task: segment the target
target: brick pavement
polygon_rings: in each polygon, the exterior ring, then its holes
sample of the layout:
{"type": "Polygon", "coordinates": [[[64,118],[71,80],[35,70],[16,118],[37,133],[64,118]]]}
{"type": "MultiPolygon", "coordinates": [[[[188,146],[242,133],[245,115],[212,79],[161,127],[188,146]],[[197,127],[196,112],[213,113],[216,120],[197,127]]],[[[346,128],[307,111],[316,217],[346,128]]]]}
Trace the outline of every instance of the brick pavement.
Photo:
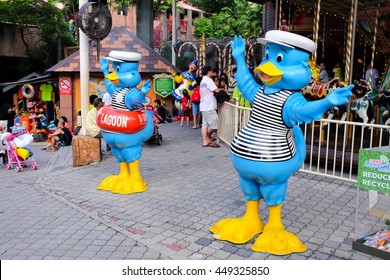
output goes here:
{"type": "MultiPolygon", "coordinates": [[[[228,147],[221,143],[220,149],[202,148],[200,132],[189,127],[180,127],[177,122],[160,125],[163,141],[163,145],[145,144],[140,162],[141,173],[149,188],[146,192],[130,195],[120,195],[95,189],[105,177],[119,172],[119,165],[109,152],[102,162],[80,167],[72,167],[70,162],[61,162],[58,158],[59,154],[41,151],[42,143],[33,143],[32,148],[39,167],[37,171],[25,170],[19,173],[0,167],[0,259],[181,259],[232,259],[236,260],[245,259],[357,259],[362,260],[375,258],[352,250],[351,245],[354,237],[356,188],[352,183],[345,182],[303,173],[299,173],[291,177],[286,200],[283,205],[283,221],[286,228],[298,235],[309,249],[304,253],[279,256],[253,252],[250,248],[254,241],[240,245],[214,240],[208,228],[222,218],[241,216],[245,210],[245,203],[238,182],[238,177],[230,161],[228,147]]],[[[262,203],[259,211],[263,220],[267,220],[268,210],[262,203]]]]}

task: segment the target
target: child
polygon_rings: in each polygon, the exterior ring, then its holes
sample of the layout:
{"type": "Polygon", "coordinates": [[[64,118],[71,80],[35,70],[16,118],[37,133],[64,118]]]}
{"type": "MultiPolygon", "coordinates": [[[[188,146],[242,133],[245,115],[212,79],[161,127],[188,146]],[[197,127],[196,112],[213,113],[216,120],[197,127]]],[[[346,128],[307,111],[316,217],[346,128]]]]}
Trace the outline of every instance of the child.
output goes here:
{"type": "Polygon", "coordinates": [[[184,118],[186,118],[187,126],[189,126],[189,112],[190,102],[189,95],[186,89],[184,89],[183,92],[183,96],[181,100],[181,122],[180,126],[182,127],[183,126],[183,122],[184,118]]]}

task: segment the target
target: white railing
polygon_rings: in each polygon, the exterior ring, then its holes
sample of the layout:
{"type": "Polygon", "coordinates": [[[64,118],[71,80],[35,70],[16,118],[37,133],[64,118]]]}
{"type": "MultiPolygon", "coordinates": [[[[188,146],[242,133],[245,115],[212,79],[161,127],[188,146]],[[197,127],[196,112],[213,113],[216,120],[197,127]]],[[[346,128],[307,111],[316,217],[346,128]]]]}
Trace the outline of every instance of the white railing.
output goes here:
{"type": "MultiPolygon", "coordinates": [[[[353,182],[357,181],[358,152],[361,149],[384,146],[390,145],[389,136],[389,126],[372,124],[365,124],[357,122],[333,120],[322,119],[319,121],[315,121],[310,124],[305,124],[301,126],[303,132],[305,136],[307,145],[307,153],[306,160],[300,171],[314,174],[353,182]]],[[[237,133],[249,120],[251,109],[242,107],[227,102],[219,108],[219,116],[218,137],[227,144],[230,144],[233,138],[237,133]]]]}

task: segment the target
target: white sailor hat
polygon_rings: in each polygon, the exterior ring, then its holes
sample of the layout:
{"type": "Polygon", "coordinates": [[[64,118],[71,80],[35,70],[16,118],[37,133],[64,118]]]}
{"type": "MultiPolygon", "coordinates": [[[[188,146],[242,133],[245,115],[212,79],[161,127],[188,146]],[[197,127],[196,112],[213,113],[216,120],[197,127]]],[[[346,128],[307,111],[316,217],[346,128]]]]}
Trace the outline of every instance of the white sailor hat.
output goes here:
{"type": "Polygon", "coordinates": [[[307,52],[312,53],[317,48],[317,44],[310,39],[300,35],[293,33],[285,31],[277,30],[268,31],[265,35],[265,38],[259,38],[258,41],[260,44],[274,43],[285,46],[291,48],[300,49],[307,52]]]}
{"type": "Polygon", "coordinates": [[[117,51],[110,51],[109,56],[104,58],[109,60],[121,62],[138,62],[140,61],[142,56],[140,53],[136,52],[117,51]]]}

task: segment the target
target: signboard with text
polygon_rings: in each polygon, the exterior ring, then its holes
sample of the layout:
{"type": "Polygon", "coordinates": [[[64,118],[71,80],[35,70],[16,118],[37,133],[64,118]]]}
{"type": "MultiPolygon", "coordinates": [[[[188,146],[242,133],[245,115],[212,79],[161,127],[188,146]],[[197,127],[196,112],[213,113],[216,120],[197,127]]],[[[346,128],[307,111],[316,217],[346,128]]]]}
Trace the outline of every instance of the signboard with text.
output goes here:
{"type": "Polygon", "coordinates": [[[165,98],[170,95],[172,91],[174,88],[174,80],[171,76],[164,74],[160,74],[162,75],[155,75],[154,78],[154,90],[156,93],[157,94],[164,98],[165,98]]]}
{"type": "Polygon", "coordinates": [[[383,192],[390,193],[390,149],[389,145],[384,147],[380,147],[368,149],[363,149],[359,151],[359,156],[358,175],[357,186],[360,188],[379,192],[383,192]]]}

